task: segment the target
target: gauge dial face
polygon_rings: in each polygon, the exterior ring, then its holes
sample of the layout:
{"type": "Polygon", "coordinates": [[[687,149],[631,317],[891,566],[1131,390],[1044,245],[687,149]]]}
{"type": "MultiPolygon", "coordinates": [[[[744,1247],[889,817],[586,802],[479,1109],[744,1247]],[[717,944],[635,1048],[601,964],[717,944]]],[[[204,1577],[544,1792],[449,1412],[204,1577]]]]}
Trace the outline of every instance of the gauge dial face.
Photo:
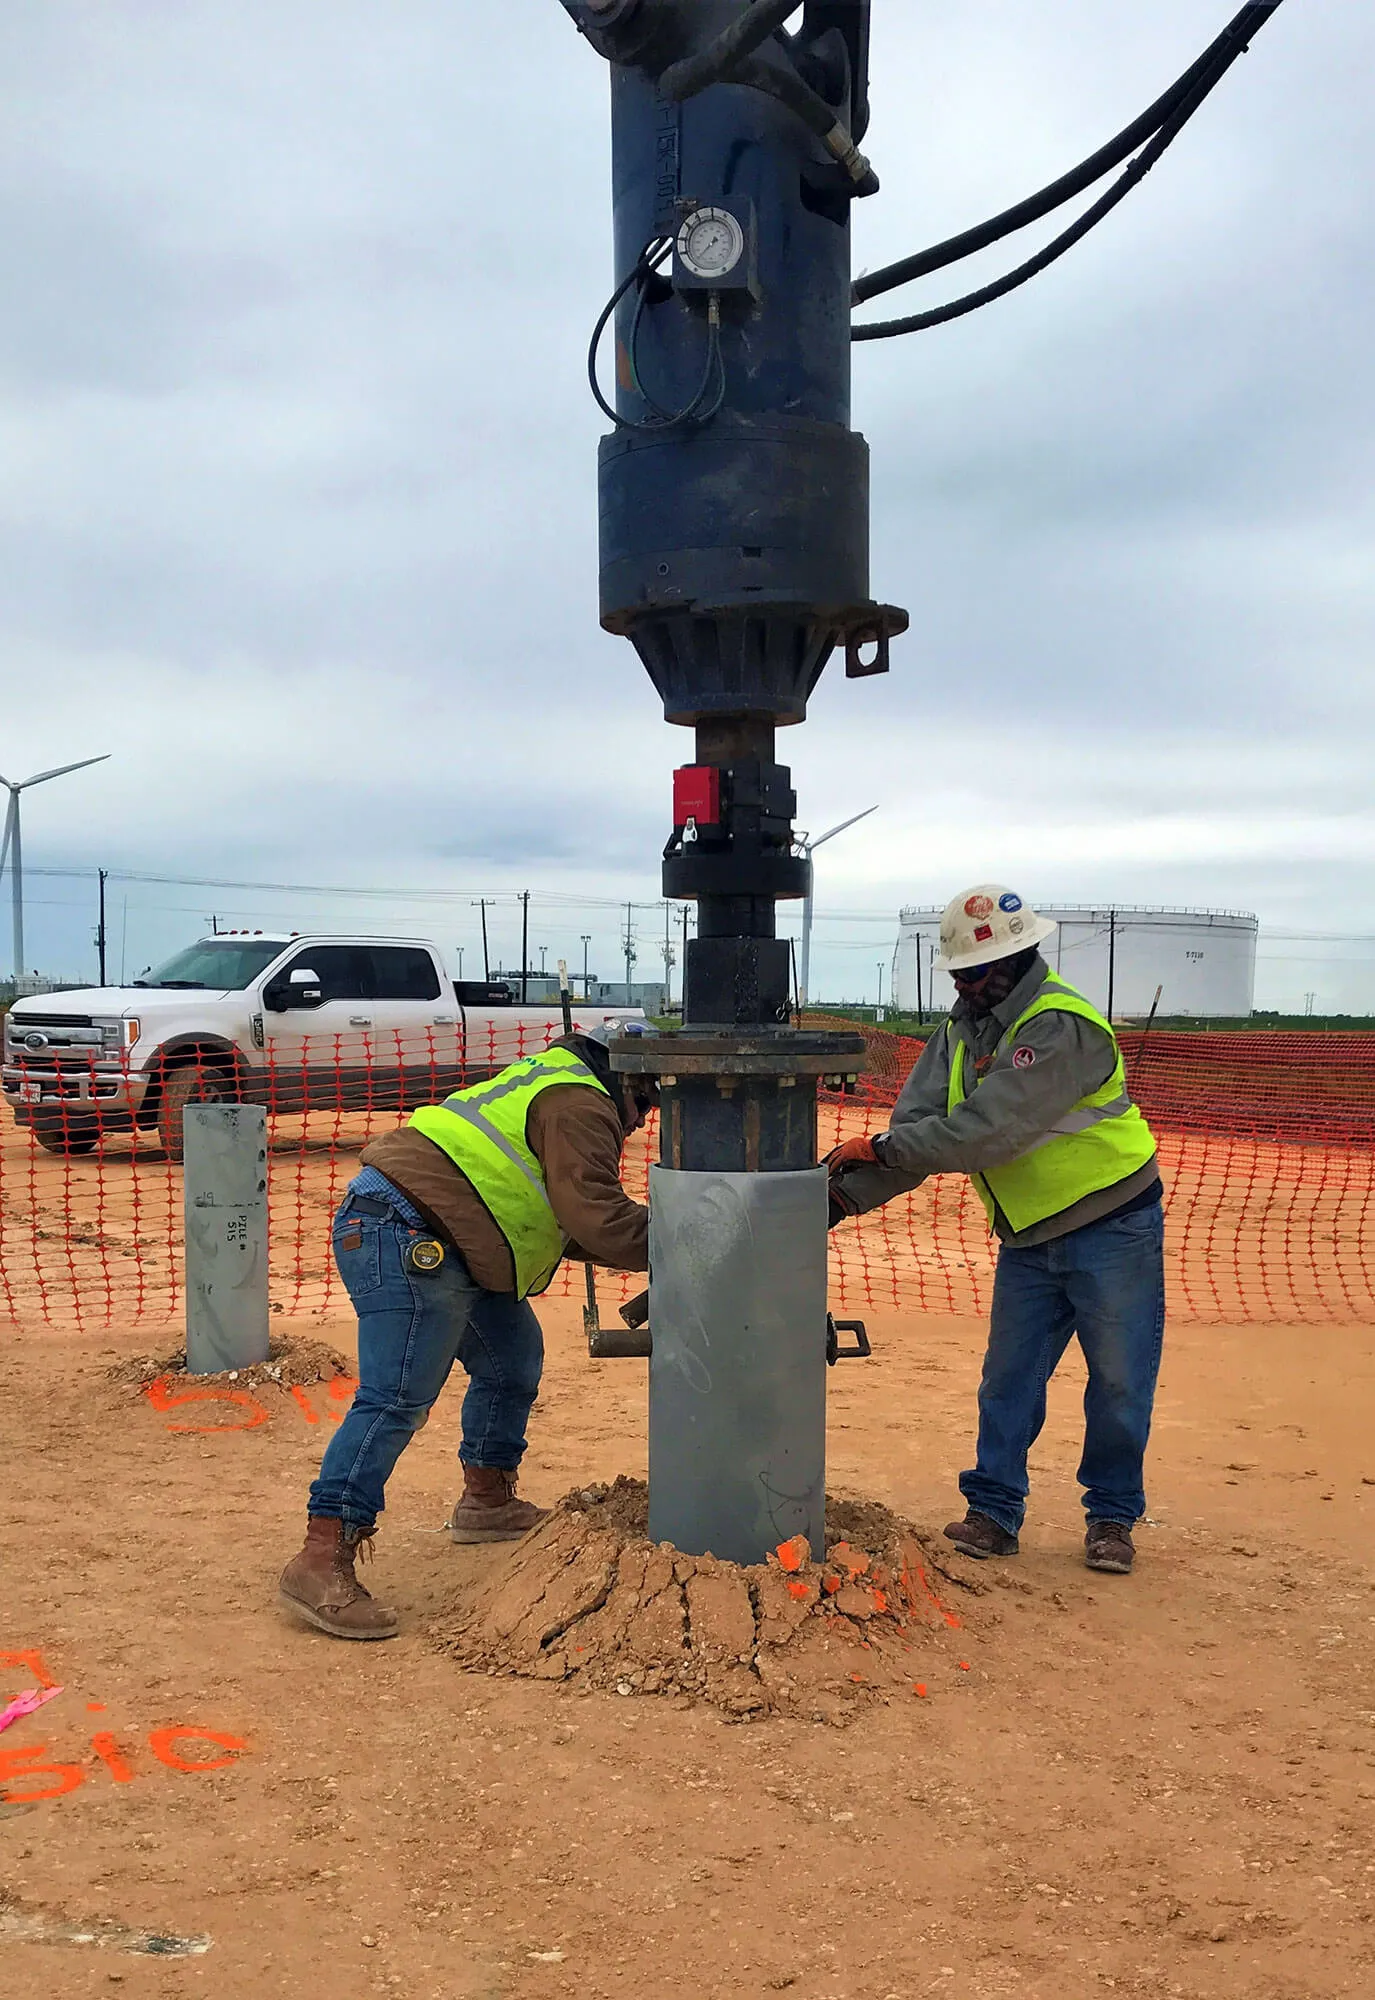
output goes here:
{"type": "Polygon", "coordinates": [[[678,256],[683,264],[694,276],[704,280],[726,277],[739,262],[745,248],[743,231],[735,216],[720,208],[704,208],[695,211],[684,220],[677,239],[678,256]]]}

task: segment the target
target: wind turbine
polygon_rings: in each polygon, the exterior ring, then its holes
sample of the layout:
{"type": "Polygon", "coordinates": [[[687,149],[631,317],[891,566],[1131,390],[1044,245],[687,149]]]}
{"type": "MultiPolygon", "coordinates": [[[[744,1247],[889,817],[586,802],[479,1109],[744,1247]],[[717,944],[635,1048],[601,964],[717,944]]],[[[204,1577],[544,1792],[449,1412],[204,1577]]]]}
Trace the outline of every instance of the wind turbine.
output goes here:
{"type": "Polygon", "coordinates": [[[796,836],[796,845],[807,862],[807,884],[804,901],[799,984],[799,1009],[807,1004],[809,988],[810,952],[813,910],[814,872],[811,859],[815,849],[879,809],[877,804],[833,827],[813,841],[804,834],[796,836]]]}
{"type": "Polygon", "coordinates": [[[0,775],[0,782],[10,794],[3,835],[0,845],[0,877],[12,848],[11,868],[13,921],[13,965],[16,987],[23,973],[24,961],[22,852],[20,814],[20,793],[29,788],[108,759],[111,752],[103,755],[45,771],[23,781],[13,782],[0,775]]]}

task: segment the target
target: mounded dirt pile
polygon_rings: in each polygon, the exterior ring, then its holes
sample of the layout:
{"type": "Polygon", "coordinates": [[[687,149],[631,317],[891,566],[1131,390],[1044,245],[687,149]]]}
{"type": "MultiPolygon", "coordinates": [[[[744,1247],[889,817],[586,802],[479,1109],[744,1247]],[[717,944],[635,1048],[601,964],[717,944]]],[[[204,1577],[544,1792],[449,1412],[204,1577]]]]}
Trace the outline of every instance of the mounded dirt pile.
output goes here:
{"type": "Polygon", "coordinates": [[[672,1695],[708,1704],[739,1720],[775,1712],[842,1723],[875,1699],[910,1699],[963,1670],[964,1620],[939,1594],[937,1557],[912,1527],[878,1504],[827,1500],[825,1561],[815,1563],[800,1535],[752,1567],[687,1555],[647,1540],[648,1492],[643,1482],[620,1478],[613,1484],[573,1492],[483,1580],[466,1606],[431,1626],[433,1641],[469,1668],[636,1694],[672,1695]]]}
{"type": "Polygon", "coordinates": [[[126,1357],[108,1371],[109,1379],[120,1386],[138,1390],[164,1377],[171,1387],[231,1386],[248,1390],[273,1384],[284,1388],[305,1387],[352,1373],[348,1362],[328,1343],[308,1337],[271,1337],[268,1360],[245,1369],[195,1376],[187,1373],[185,1347],[160,1355],[126,1357]]]}

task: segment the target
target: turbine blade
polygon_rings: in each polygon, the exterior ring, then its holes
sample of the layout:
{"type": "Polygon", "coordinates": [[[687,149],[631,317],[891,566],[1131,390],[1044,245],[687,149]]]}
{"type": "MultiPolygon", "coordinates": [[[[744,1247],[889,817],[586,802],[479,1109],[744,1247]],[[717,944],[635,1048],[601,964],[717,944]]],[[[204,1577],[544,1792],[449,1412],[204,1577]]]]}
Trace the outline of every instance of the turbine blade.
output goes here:
{"type": "Polygon", "coordinates": [[[5,818],[3,839],[0,843],[0,876],[2,876],[10,847],[14,824],[18,815],[18,793],[12,790],[5,818]]]}
{"type": "Polygon", "coordinates": [[[851,827],[878,810],[877,804],[833,827],[810,844],[812,848],[820,845],[851,827]]]}
{"type": "Polygon", "coordinates": [[[14,790],[20,790],[56,778],[109,759],[112,753],[104,753],[100,756],[86,759],[39,773],[20,783],[14,790]]]}

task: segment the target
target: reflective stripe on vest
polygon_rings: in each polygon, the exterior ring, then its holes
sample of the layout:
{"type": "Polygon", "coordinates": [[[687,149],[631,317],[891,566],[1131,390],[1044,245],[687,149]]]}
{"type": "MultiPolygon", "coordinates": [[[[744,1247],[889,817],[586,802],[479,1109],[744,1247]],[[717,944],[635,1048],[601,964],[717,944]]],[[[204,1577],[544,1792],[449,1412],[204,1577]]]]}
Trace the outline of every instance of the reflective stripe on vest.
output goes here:
{"type": "MultiPolygon", "coordinates": [[[[1131,1176],[1152,1161],[1157,1150],[1148,1125],[1127,1091],[1124,1061],[1111,1025],[1084,997],[1052,973],[1036,997],[1000,1040],[993,1062],[997,1066],[1008,1056],[1022,1027],[1042,1013],[1066,1012],[1087,1020],[1107,1034],[1114,1052],[1114,1070],[1105,1084],[1079,1101],[1022,1155],[1008,1165],[971,1176],[991,1224],[998,1209],[1016,1234],[1131,1176]]],[[[953,1113],[969,1094],[965,1088],[966,1046],[951,1020],[947,1025],[950,1066],[947,1112],[953,1113]]]]}
{"type": "Polygon", "coordinates": [[[490,1081],[456,1092],[441,1105],[424,1107],[413,1115],[408,1124],[445,1152],[473,1186],[511,1248],[517,1299],[546,1290],[562,1258],[565,1241],[549,1200],[543,1170],[526,1139],[526,1122],[533,1100],[548,1087],[588,1086],[610,1097],[604,1085],[571,1050],[555,1048],[513,1064],[490,1081]]]}

